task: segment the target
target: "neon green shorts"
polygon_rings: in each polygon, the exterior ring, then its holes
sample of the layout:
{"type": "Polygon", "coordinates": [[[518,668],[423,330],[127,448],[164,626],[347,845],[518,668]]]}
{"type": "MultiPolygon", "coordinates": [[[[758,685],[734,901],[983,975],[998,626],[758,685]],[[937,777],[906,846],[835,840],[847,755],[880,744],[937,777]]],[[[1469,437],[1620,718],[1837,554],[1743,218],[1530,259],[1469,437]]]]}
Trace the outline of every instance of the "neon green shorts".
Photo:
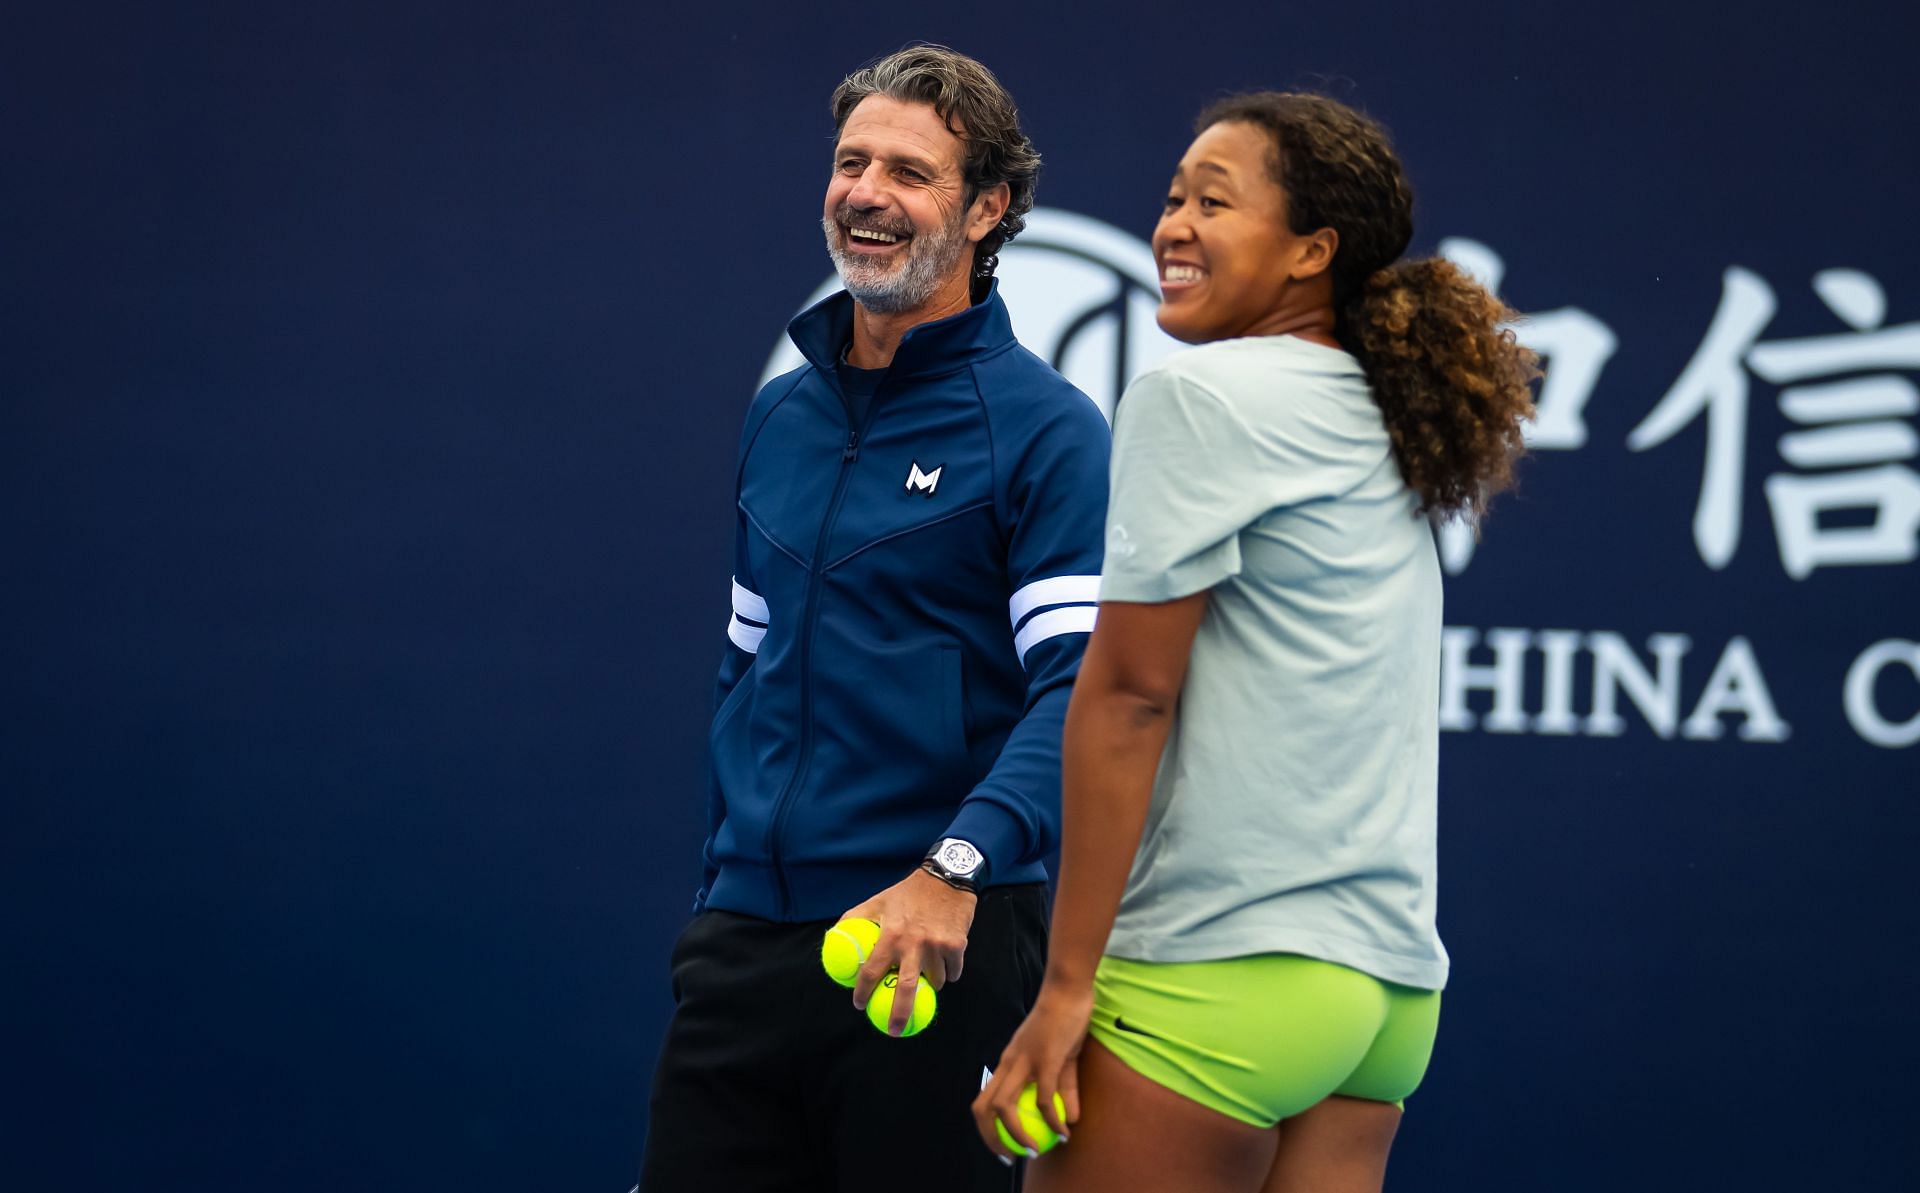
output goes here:
{"type": "Polygon", "coordinates": [[[1293,954],[1263,954],[1197,963],[1154,963],[1104,956],[1097,971],[1090,1034],[1141,1076],[1242,1122],[1265,1128],[1299,1113],[1332,1094],[1401,1104],[1418,1086],[1428,1066],[1437,1030],[1440,992],[1395,985],[1341,965],[1293,954]]]}

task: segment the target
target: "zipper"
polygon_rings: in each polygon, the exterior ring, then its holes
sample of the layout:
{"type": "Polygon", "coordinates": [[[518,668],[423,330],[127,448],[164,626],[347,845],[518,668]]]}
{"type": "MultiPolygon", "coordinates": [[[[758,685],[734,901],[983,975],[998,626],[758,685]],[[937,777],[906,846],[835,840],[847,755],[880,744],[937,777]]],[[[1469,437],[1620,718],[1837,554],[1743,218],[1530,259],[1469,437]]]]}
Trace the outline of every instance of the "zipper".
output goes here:
{"type": "MultiPolygon", "coordinates": [[[[792,899],[788,878],[778,848],[795,797],[810,769],[814,726],[811,658],[820,589],[824,580],[825,554],[848,484],[853,464],[857,461],[861,431],[850,428],[843,450],[836,484],[815,547],[803,609],[799,664],[801,675],[801,724],[798,762],[792,777],[777,800],[763,847],[776,876],[782,918],[791,913],[792,899]]],[[[870,400],[863,426],[871,424],[877,393],[870,400]]]]}

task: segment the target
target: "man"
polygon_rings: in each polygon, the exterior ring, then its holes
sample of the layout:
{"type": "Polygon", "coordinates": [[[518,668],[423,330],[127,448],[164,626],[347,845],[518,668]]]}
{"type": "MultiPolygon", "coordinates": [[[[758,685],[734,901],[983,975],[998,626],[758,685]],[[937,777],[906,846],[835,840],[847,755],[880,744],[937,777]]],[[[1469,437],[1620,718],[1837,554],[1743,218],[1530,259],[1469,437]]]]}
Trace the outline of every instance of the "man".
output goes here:
{"type": "Polygon", "coordinates": [[[751,403],[740,442],[733,612],[709,744],[713,779],[703,884],[671,962],[676,1006],[656,1074],[641,1185],[644,1192],[859,1189],[879,1183],[929,1189],[1010,1190],[1018,1181],[974,1137],[967,1107],[1036,993],[1044,959],[1045,859],[1059,839],[1059,744],[1069,689],[1096,612],[1109,433],[1094,404],[1015,340],[992,276],[998,249],[1022,228],[1039,163],[1008,94],[981,64],[943,47],[917,46],[847,77],[831,100],[838,133],[822,219],[828,250],[847,289],[795,318],[788,332],[809,363],[767,384],[751,403]],[[850,998],[820,970],[821,933],[844,915],[877,920],[882,932],[850,998]],[[900,971],[889,1035],[874,1030],[861,1010],[883,975],[900,971]],[[920,1035],[898,1038],[921,980],[939,990],[939,1015],[920,1035]]]}

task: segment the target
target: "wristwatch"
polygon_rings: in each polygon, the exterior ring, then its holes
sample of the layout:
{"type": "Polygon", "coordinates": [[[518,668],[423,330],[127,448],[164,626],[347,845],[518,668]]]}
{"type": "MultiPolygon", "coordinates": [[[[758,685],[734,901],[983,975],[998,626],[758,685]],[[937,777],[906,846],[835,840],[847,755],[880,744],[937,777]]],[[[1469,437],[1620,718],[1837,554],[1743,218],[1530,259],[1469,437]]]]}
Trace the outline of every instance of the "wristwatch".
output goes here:
{"type": "Polygon", "coordinates": [[[937,842],[926,855],[920,867],[955,888],[978,895],[980,881],[985,877],[986,860],[980,850],[969,841],[950,837],[937,842]]]}

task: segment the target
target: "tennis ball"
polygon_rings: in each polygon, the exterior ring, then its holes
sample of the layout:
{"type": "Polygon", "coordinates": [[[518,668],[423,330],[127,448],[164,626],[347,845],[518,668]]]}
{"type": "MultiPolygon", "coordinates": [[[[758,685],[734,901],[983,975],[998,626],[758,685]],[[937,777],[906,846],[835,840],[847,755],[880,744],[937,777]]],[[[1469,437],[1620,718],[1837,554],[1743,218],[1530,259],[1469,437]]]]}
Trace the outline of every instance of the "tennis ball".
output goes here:
{"type": "MultiPolygon", "coordinates": [[[[1018,1101],[1018,1115],[1024,1131],[1038,1146],[1038,1152],[1029,1152],[1013,1138],[1005,1126],[996,1119],[996,1130],[1002,1143],[1011,1151],[1030,1155],[1047,1153],[1062,1140],[1039,1111],[1037,1085],[1029,1083],[1022,1092],[1018,1101]]],[[[1053,1101],[1061,1121],[1065,1122],[1066,1111],[1063,1097],[1056,1091],[1053,1101]]]]}
{"type": "MultiPolygon", "coordinates": [[[[888,973],[874,990],[866,1008],[867,1017],[876,1028],[886,1034],[893,1007],[895,991],[898,983],[898,972],[888,973]]],[[[936,1012],[936,995],[930,984],[923,977],[917,986],[913,1008],[900,1038],[915,1035],[929,1025],[936,1012]]]]}
{"type": "Polygon", "coordinates": [[[880,934],[880,926],[868,918],[850,918],[839,922],[824,934],[821,950],[821,962],[828,976],[839,985],[850,988],[855,985],[857,972],[871,954],[880,934]]]}

